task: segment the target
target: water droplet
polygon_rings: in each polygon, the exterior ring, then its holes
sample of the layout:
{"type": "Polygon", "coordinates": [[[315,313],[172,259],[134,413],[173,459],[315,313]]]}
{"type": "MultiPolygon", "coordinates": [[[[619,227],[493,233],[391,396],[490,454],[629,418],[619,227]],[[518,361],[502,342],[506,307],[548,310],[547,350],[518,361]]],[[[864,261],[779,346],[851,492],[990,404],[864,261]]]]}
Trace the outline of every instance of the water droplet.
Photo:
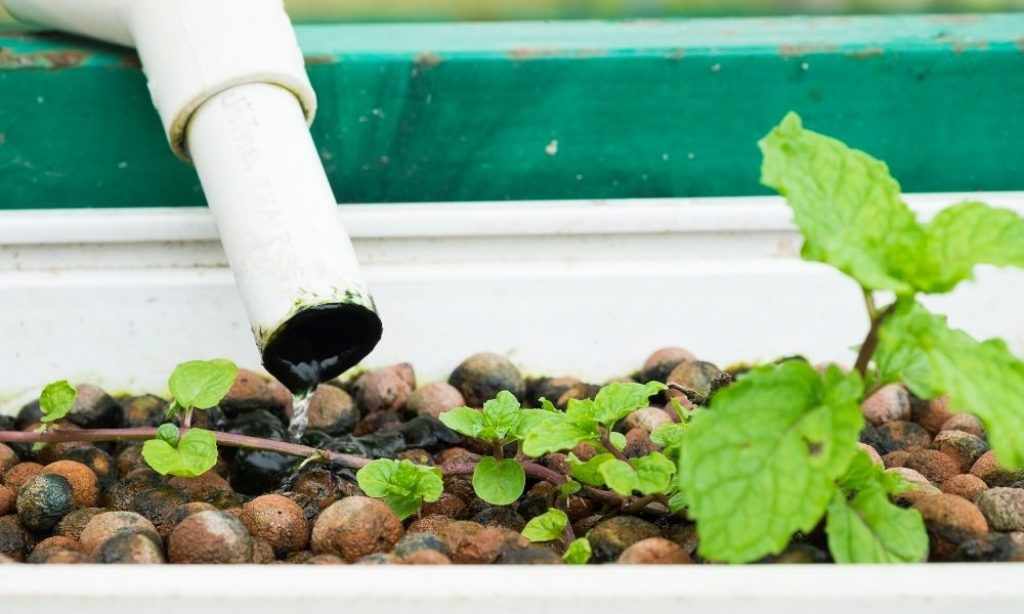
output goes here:
{"type": "Polygon", "coordinates": [[[314,393],[314,388],[306,391],[295,394],[293,400],[293,412],[288,429],[289,437],[294,441],[298,441],[303,435],[308,425],[309,418],[308,413],[310,404],[314,393]]]}

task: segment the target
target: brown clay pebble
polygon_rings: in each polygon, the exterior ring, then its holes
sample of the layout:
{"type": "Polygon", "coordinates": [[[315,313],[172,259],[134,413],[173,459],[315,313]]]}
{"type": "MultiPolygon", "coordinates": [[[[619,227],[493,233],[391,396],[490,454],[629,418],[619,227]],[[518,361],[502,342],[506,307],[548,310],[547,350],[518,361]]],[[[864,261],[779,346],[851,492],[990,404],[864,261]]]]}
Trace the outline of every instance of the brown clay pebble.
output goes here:
{"type": "Polygon", "coordinates": [[[977,497],[988,489],[987,484],[982,480],[976,476],[969,474],[959,474],[947,480],[941,484],[941,490],[946,493],[960,496],[972,502],[976,502],[977,497]]]}
{"type": "Polygon", "coordinates": [[[83,529],[79,538],[84,552],[88,554],[97,553],[104,543],[115,535],[122,533],[145,533],[159,542],[159,534],[155,526],[147,519],[138,513],[125,511],[113,511],[98,514],[92,517],[83,529]]]}
{"type": "Polygon", "coordinates": [[[411,393],[406,402],[406,409],[419,415],[428,415],[436,418],[447,410],[465,405],[465,401],[459,390],[450,384],[442,382],[434,382],[420,387],[411,393]]]}
{"type": "Polygon", "coordinates": [[[73,492],[69,481],[62,476],[53,474],[40,474],[29,479],[18,491],[16,499],[16,507],[19,520],[26,528],[37,533],[51,530],[74,506],[73,492]]]}
{"type": "Polygon", "coordinates": [[[671,415],[664,410],[658,407],[646,407],[635,411],[628,415],[623,421],[623,426],[627,431],[636,428],[640,428],[644,430],[649,434],[660,426],[673,422],[671,415]]]}
{"type": "Polygon", "coordinates": [[[15,505],[16,497],[14,492],[6,486],[0,485],[0,516],[4,516],[11,513],[15,510],[15,505]]]}
{"type": "Polygon", "coordinates": [[[160,564],[166,562],[161,542],[148,534],[127,532],[115,535],[102,544],[98,557],[98,562],[110,564],[160,564]]]}
{"type": "Polygon", "coordinates": [[[292,400],[291,394],[279,382],[270,379],[255,371],[239,368],[235,382],[219,405],[230,410],[277,409],[286,413],[291,410],[292,400]]]}
{"type": "Polygon", "coordinates": [[[311,556],[303,562],[306,564],[315,565],[344,565],[346,562],[339,556],[331,554],[321,554],[319,555],[311,556]]]}
{"type": "Polygon", "coordinates": [[[45,466],[42,473],[61,475],[68,480],[72,488],[75,505],[79,507],[94,507],[99,499],[99,485],[97,476],[90,468],[79,462],[68,460],[59,460],[45,466]]]}
{"type": "Polygon", "coordinates": [[[944,429],[944,424],[956,414],[950,409],[948,397],[942,396],[927,402],[915,403],[913,408],[912,419],[923,427],[930,433],[934,435],[944,429]]]}
{"type": "Polygon", "coordinates": [[[67,536],[78,540],[84,529],[91,519],[97,515],[111,510],[105,508],[93,507],[74,510],[65,516],[54,528],[54,535],[67,536]]]}
{"type": "Polygon", "coordinates": [[[88,563],[95,562],[88,558],[80,551],[61,548],[54,548],[41,551],[33,551],[26,559],[26,563],[37,564],[73,564],[88,563]]]}
{"type": "Polygon", "coordinates": [[[312,531],[312,550],[318,554],[328,553],[337,555],[352,563],[369,554],[389,551],[403,535],[403,527],[396,514],[382,501],[365,497],[356,496],[346,498],[336,502],[321,512],[314,524],[312,531]]]}
{"type": "Polygon", "coordinates": [[[953,559],[960,544],[968,539],[988,533],[988,524],[985,517],[979,508],[964,498],[948,494],[938,494],[920,499],[912,506],[922,514],[930,540],[931,559],[947,561],[953,559]]]}
{"type": "Polygon", "coordinates": [[[950,457],[936,450],[928,449],[920,449],[912,452],[906,462],[905,467],[916,471],[923,475],[934,484],[940,484],[961,472],[959,464],[950,457]]]}
{"type": "Polygon", "coordinates": [[[977,503],[992,529],[996,531],[1024,531],[1024,488],[995,487],[982,493],[978,498],[977,503]]]}
{"type": "Polygon", "coordinates": [[[337,386],[326,384],[321,384],[316,389],[308,407],[308,428],[323,431],[331,435],[339,435],[350,433],[354,428],[359,419],[359,413],[355,402],[349,394],[337,386]]]}
{"type": "Polygon", "coordinates": [[[626,548],[644,539],[659,536],[659,530],[654,524],[633,516],[618,516],[603,521],[593,528],[588,537],[591,543],[593,554],[593,561],[598,562],[606,562],[616,560],[626,548]]]}
{"type": "Polygon", "coordinates": [[[22,462],[15,465],[3,474],[3,484],[16,493],[30,479],[43,472],[43,465],[33,462],[22,462]]]}
{"type": "Polygon", "coordinates": [[[893,499],[897,502],[906,505],[911,505],[923,498],[934,495],[941,494],[941,491],[926,478],[917,471],[903,467],[891,469],[885,470],[897,473],[907,481],[914,485],[915,489],[893,495],[893,499]]]}
{"type": "Polygon", "coordinates": [[[405,405],[415,386],[415,376],[411,365],[407,363],[374,369],[358,377],[353,384],[353,388],[356,403],[363,412],[368,413],[378,411],[392,412],[402,409],[405,405]]]}
{"type": "Polygon", "coordinates": [[[690,556],[676,543],[661,537],[653,537],[638,541],[624,550],[616,562],[622,564],[688,564],[693,562],[690,556]]]}
{"type": "Polygon", "coordinates": [[[931,442],[931,437],[924,427],[912,422],[898,420],[885,423],[878,427],[877,431],[879,435],[879,453],[886,453],[896,450],[906,450],[911,451],[915,449],[928,447],[931,442]]]}
{"type": "Polygon", "coordinates": [[[994,451],[991,450],[981,455],[970,469],[970,473],[982,479],[991,487],[1010,486],[1024,478],[1024,469],[1018,470],[1010,470],[1001,465],[995,455],[994,451]]]}
{"type": "Polygon", "coordinates": [[[862,413],[867,421],[876,426],[895,421],[905,421],[911,418],[911,406],[909,393],[902,384],[889,384],[879,389],[866,399],[861,406],[862,413]]]}
{"type": "Polygon", "coordinates": [[[649,355],[643,364],[641,375],[642,381],[665,381],[674,368],[684,361],[693,361],[697,358],[690,352],[680,347],[666,347],[658,350],[649,355]]]}
{"type": "Polygon", "coordinates": [[[253,551],[252,539],[243,524],[231,514],[219,511],[205,511],[188,516],[175,527],[169,536],[167,548],[169,561],[173,563],[198,564],[235,564],[251,562],[253,551]]]}
{"type": "Polygon", "coordinates": [[[873,464],[880,467],[884,467],[885,465],[882,458],[874,447],[867,444],[858,442],[858,447],[869,456],[873,464]]]}
{"type": "Polygon", "coordinates": [[[463,536],[453,549],[452,561],[459,564],[488,564],[493,562],[507,550],[524,549],[531,543],[518,532],[498,527],[485,527],[470,535],[463,536]]]}
{"type": "Polygon", "coordinates": [[[963,413],[954,413],[942,426],[940,430],[957,430],[967,432],[979,437],[985,438],[985,431],[982,422],[974,415],[963,413]]]}
{"type": "Polygon", "coordinates": [[[267,540],[253,536],[253,547],[252,562],[255,564],[267,564],[275,562],[276,559],[273,547],[267,540]]]}
{"type": "Polygon", "coordinates": [[[474,407],[482,407],[483,403],[493,398],[502,390],[508,390],[518,399],[523,399],[525,395],[525,383],[519,370],[505,357],[494,353],[482,352],[471,356],[461,363],[452,373],[448,383],[459,390],[468,405],[474,407]]]}
{"type": "Polygon", "coordinates": [[[0,477],[19,462],[19,456],[8,446],[6,444],[0,443],[0,477]]]}
{"type": "Polygon", "coordinates": [[[81,550],[81,543],[76,539],[66,536],[55,535],[44,539],[34,546],[33,553],[42,552],[48,550],[60,549],[69,550],[81,550]]]}
{"type": "Polygon", "coordinates": [[[310,529],[302,508],[295,502],[281,495],[271,494],[257,497],[243,506],[240,519],[252,536],[263,539],[270,543],[277,557],[281,557],[293,552],[305,549],[309,543],[310,529]]]}
{"type": "Polygon", "coordinates": [[[890,469],[900,467],[904,467],[908,458],[910,457],[910,452],[903,450],[895,450],[884,455],[882,458],[885,468],[890,469]]]}
{"type": "Polygon", "coordinates": [[[415,565],[447,565],[452,563],[451,559],[444,554],[435,550],[418,550],[407,555],[402,558],[403,563],[415,565]]]}
{"type": "MultiPolygon", "coordinates": [[[[702,396],[706,397],[710,394],[712,384],[722,373],[718,367],[711,363],[697,360],[682,362],[671,371],[667,379],[667,383],[681,386],[692,390],[702,396]]],[[[667,394],[670,398],[684,396],[681,392],[674,390],[669,390],[667,394]]]]}
{"type": "Polygon", "coordinates": [[[958,464],[960,472],[968,472],[973,465],[989,448],[987,442],[980,437],[964,431],[946,430],[939,432],[933,440],[932,447],[951,458],[958,464]]]}
{"type": "Polygon", "coordinates": [[[626,445],[622,452],[629,458],[635,458],[645,456],[660,449],[651,439],[649,433],[646,429],[638,427],[630,430],[626,433],[626,445]]]}
{"type": "Polygon", "coordinates": [[[27,529],[20,523],[17,516],[12,514],[0,517],[0,555],[5,555],[17,561],[22,561],[31,549],[34,539],[27,529]]]}

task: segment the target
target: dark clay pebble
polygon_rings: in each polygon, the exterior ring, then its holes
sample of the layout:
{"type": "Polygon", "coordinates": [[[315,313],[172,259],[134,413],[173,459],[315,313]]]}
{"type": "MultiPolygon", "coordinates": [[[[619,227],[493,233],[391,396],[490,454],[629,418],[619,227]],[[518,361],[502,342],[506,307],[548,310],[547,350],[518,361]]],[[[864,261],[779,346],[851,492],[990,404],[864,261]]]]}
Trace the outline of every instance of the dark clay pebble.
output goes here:
{"type": "Polygon", "coordinates": [[[65,477],[55,474],[40,474],[30,479],[19,489],[16,504],[19,521],[28,529],[37,532],[46,531],[53,528],[74,506],[74,494],[70,483],[65,477]]]}
{"type": "Polygon", "coordinates": [[[483,403],[493,398],[502,390],[510,391],[517,399],[523,399],[525,395],[525,383],[518,369],[505,357],[497,354],[485,352],[472,355],[461,363],[452,373],[448,382],[460,391],[468,405],[474,407],[482,407],[483,403]]]}
{"type": "Polygon", "coordinates": [[[616,560],[626,548],[641,540],[661,535],[656,525],[636,517],[628,516],[618,516],[603,521],[593,528],[588,535],[591,544],[594,562],[606,562],[616,560]]]}

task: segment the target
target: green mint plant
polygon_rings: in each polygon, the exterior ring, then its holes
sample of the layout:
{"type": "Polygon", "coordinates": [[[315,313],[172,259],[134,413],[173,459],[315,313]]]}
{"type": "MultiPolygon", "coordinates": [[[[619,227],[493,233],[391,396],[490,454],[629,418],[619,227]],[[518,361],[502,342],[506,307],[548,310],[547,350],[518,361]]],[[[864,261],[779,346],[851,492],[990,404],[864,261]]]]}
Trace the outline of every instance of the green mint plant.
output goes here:
{"type": "Polygon", "coordinates": [[[867,393],[886,382],[901,382],[922,399],[947,394],[954,409],[975,413],[985,423],[1000,461],[1015,466],[1024,465],[1024,413],[1015,410],[1024,396],[1024,364],[999,340],[978,342],[965,333],[949,328],[944,317],[931,314],[918,301],[918,295],[948,292],[973,275],[975,265],[1024,266],[1024,221],[1013,212],[971,201],[951,206],[923,225],[900,197],[899,187],[885,164],[836,140],[804,129],[798,115],[791,113],[759,143],[763,153],[762,182],[786,197],[804,239],[801,257],[836,267],[860,284],[871,324],[851,374],[830,366],[822,372],[799,360],[754,369],[714,396],[707,409],[698,411],[683,432],[658,434],[664,445],[678,442],[679,481],[689,516],[696,519],[702,557],[713,560],[746,563],[783,550],[794,533],[810,531],[824,518],[831,553],[838,562],[907,562],[924,560],[929,545],[919,513],[892,505],[888,496],[909,487],[898,476],[878,470],[856,446],[863,421],[859,407],[867,393]],[[884,308],[876,307],[876,292],[887,292],[896,298],[884,308]]]}
{"type": "Polygon", "coordinates": [[[167,418],[182,417],[183,434],[174,423],[166,423],[159,428],[156,437],[145,442],[142,449],[142,457],[149,466],[160,474],[184,477],[196,477],[211,469],[217,462],[218,456],[216,436],[212,431],[196,428],[190,428],[192,415],[195,410],[206,410],[216,406],[229,391],[237,376],[236,364],[224,359],[196,360],[181,363],[174,369],[169,379],[169,386],[173,399],[167,411],[167,418]]]}
{"type": "Polygon", "coordinates": [[[368,496],[383,499],[402,520],[413,514],[418,513],[423,502],[435,502],[440,498],[444,487],[440,468],[417,465],[408,460],[377,459],[370,462],[356,472],[357,482],[361,490],[368,496]]]}
{"type": "Polygon", "coordinates": [[[586,537],[574,538],[569,523],[568,515],[563,511],[556,508],[552,508],[528,521],[521,533],[525,537],[533,543],[542,543],[558,541],[565,545],[563,560],[570,564],[585,564],[590,560],[592,553],[591,545],[586,537]]]}
{"type": "Polygon", "coordinates": [[[49,384],[45,386],[39,398],[39,405],[43,415],[40,421],[45,424],[49,424],[65,418],[73,408],[77,393],[76,389],[65,380],[61,380],[49,384]]]}

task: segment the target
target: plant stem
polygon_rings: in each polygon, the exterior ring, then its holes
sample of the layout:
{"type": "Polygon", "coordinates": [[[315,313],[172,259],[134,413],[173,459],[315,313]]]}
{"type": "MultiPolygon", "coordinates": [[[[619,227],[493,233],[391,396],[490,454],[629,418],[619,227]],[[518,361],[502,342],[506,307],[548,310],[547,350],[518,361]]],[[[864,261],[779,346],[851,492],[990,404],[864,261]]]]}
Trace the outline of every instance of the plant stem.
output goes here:
{"type": "Polygon", "coordinates": [[[878,312],[873,293],[869,290],[862,287],[862,291],[866,308],[869,316],[869,320],[873,320],[878,316],[878,312]]]}
{"type": "Polygon", "coordinates": [[[877,348],[878,342],[878,335],[881,324],[895,309],[898,304],[894,302],[878,313],[872,318],[870,328],[865,339],[860,348],[855,364],[854,368],[863,378],[867,373],[867,368],[877,348]]]}
{"type": "Polygon", "coordinates": [[[625,454],[613,445],[610,439],[610,434],[609,430],[602,426],[598,425],[598,427],[600,434],[600,444],[609,451],[615,458],[624,462],[628,462],[628,459],[625,454]]]}
{"type": "Polygon", "coordinates": [[[652,494],[636,499],[630,503],[623,505],[620,510],[622,513],[629,514],[637,512],[645,508],[649,504],[658,500],[658,495],[652,494]]]}
{"type": "MultiPolygon", "coordinates": [[[[520,461],[520,464],[528,476],[546,481],[558,486],[565,484],[566,478],[561,474],[536,463],[525,461],[520,461]]],[[[472,474],[477,464],[476,462],[464,462],[450,464],[442,467],[443,473],[447,475],[465,475],[472,474]]]]}

